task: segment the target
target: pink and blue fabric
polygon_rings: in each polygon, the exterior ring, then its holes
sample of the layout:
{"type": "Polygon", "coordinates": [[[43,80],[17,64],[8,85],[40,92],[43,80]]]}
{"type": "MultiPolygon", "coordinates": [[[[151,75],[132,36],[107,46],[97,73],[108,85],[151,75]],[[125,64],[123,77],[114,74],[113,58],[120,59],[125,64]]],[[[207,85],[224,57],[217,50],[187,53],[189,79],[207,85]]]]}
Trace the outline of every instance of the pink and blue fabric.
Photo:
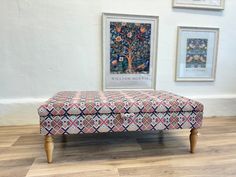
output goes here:
{"type": "Polygon", "coordinates": [[[38,112],[40,119],[40,130],[42,135],[80,134],[89,133],[112,132],[142,131],[153,130],[180,129],[188,129],[199,128],[202,126],[203,112],[203,105],[197,101],[168,92],[164,91],[106,91],[102,92],[94,91],[64,91],[58,93],[47,101],[47,102],[39,107],[38,112]]]}

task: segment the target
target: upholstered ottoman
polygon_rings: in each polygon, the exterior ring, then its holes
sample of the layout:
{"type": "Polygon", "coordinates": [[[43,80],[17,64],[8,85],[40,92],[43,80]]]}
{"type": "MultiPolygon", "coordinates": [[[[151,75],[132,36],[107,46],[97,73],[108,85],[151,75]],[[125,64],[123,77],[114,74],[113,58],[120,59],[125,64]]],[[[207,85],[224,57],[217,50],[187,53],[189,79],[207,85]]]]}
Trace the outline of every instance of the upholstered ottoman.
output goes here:
{"type": "Polygon", "coordinates": [[[194,153],[197,136],[197,129],[201,127],[203,116],[203,105],[196,101],[165,91],[106,91],[102,92],[90,91],[64,91],[58,93],[47,101],[47,102],[39,107],[38,111],[40,118],[40,131],[42,135],[45,135],[45,147],[48,163],[52,163],[53,143],[52,135],[61,135],[109,132],[117,132],[140,131],[156,130],[179,129],[191,129],[190,140],[190,152],[194,153]]]}

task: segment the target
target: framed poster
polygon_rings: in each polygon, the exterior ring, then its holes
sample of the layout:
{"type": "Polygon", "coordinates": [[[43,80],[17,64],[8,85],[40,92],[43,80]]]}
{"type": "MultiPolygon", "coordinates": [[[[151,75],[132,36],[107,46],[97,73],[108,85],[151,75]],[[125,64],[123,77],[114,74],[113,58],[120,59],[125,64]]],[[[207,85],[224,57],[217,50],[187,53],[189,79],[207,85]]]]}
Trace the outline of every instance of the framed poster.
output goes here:
{"type": "Polygon", "coordinates": [[[214,81],[215,77],[218,45],[219,29],[217,28],[209,28],[187,27],[178,27],[177,53],[176,68],[176,81],[214,81]]]}
{"type": "Polygon", "coordinates": [[[224,8],[224,2],[225,4],[224,0],[173,0],[173,7],[191,8],[210,9],[221,10],[225,9],[224,8]]]}
{"type": "Polygon", "coordinates": [[[158,23],[158,17],[156,16],[125,15],[121,14],[116,14],[104,13],[103,16],[103,90],[116,89],[155,89],[156,62],[157,56],[157,45],[158,23]]]}

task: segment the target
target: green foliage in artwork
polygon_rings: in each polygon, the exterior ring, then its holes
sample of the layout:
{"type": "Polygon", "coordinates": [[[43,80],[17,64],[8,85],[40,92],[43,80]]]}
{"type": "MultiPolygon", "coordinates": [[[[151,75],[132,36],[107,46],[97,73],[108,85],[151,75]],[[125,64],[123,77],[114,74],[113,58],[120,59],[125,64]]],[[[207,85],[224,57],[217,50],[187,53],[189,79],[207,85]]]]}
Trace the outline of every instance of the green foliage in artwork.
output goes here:
{"type": "Polygon", "coordinates": [[[148,74],[150,71],[150,51],[151,29],[151,24],[145,23],[137,23],[115,22],[110,22],[110,70],[111,74],[134,74],[138,73],[143,74],[148,74]]]}

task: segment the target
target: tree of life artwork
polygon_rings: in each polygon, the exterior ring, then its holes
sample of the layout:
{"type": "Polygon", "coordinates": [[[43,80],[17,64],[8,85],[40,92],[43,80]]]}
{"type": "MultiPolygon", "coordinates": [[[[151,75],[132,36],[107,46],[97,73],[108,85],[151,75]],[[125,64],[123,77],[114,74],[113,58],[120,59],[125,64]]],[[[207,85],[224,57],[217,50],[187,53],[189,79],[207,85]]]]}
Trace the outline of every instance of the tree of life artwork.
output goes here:
{"type": "Polygon", "coordinates": [[[190,39],[187,39],[187,45],[186,62],[186,68],[206,68],[207,58],[207,57],[208,39],[188,38],[190,39]]]}
{"type": "Polygon", "coordinates": [[[151,24],[147,23],[141,23],[119,22],[110,22],[110,73],[113,74],[149,74],[150,70],[150,62],[151,30],[151,24]]]}

